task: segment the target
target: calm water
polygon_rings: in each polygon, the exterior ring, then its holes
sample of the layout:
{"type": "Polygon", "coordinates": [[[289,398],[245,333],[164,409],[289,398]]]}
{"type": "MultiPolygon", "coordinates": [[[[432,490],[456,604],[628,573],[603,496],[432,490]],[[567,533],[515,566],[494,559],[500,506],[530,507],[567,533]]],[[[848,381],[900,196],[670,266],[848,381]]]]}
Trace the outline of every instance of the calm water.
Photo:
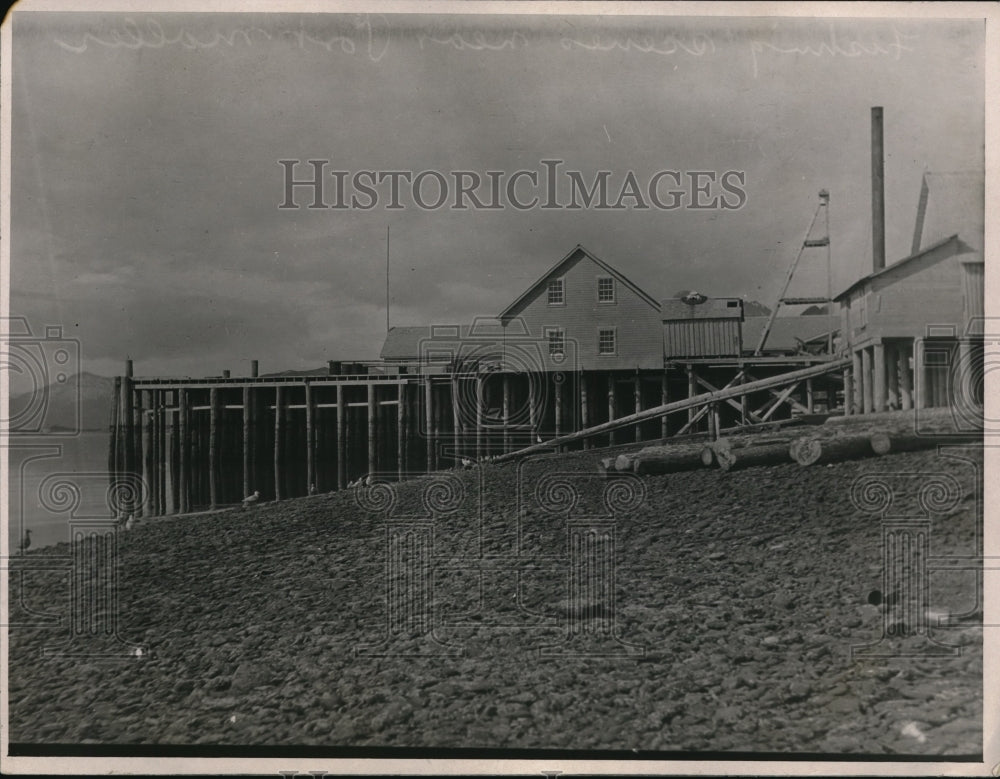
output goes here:
{"type": "Polygon", "coordinates": [[[109,438],[106,432],[87,432],[71,437],[46,436],[34,438],[14,438],[9,441],[9,535],[12,554],[16,554],[16,549],[25,528],[32,529],[32,549],[70,540],[70,520],[109,517],[107,459],[109,438]]]}

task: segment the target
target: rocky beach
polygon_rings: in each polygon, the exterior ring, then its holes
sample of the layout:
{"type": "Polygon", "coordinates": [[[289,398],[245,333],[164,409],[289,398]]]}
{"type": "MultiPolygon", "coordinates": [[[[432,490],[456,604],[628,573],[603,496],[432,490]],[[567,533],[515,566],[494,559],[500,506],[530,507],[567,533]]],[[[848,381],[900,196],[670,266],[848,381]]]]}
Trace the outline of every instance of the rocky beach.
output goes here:
{"type": "Polygon", "coordinates": [[[631,479],[600,479],[590,452],[454,471],[431,477],[195,516],[150,520],[116,536],[114,600],[83,606],[71,600],[74,578],[92,575],[58,563],[74,558],[69,544],[34,549],[12,562],[9,679],[11,744],[49,745],[260,745],[713,752],[974,757],[982,751],[982,680],[981,577],[973,559],[981,553],[981,446],[884,456],[810,468],[789,464],[722,473],[713,469],[631,479]],[[928,545],[926,585],[904,605],[908,570],[884,576],[897,558],[883,549],[886,522],[921,520],[928,545]],[[573,527],[597,528],[611,554],[590,590],[570,561],[573,527]],[[81,607],[97,617],[97,633],[71,634],[81,607]],[[880,503],[879,484],[889,484],[892,501],[880,503]],[[407,616],[401,631],[388,613],[407,616]]]}

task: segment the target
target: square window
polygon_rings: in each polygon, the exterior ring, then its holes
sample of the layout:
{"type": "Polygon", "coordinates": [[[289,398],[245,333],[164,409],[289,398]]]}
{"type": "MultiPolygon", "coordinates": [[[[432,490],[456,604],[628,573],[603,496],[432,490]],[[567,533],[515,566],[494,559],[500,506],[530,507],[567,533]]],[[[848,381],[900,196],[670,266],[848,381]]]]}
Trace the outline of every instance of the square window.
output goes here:
{"type": "Polygon", "coordinates": [[[612,355],[616,353],[616,334],[614,328],[601,328],[599,330],[598,353],[604,355],[612,355]]]}
{"type": "Polygon", "coordinates": [[[614,279],[610,277],[600,277],[598,280],[598,302],[605,303],[611,303],[615,302],[615,292],[614,279]]]}
{"type": "Polygon", "coordinates": [[[557,355],[561,355],[565,354],[565,336],[563,328],[552,328],[547,331],[548,347],[548,352],[550,356],[557,355]]]}
{"type": "Polygon", "coordinates": [[[550,280],[548,284],[548,305],[560,305],[564,304],[564,280],[560,278],[550,280]]]}

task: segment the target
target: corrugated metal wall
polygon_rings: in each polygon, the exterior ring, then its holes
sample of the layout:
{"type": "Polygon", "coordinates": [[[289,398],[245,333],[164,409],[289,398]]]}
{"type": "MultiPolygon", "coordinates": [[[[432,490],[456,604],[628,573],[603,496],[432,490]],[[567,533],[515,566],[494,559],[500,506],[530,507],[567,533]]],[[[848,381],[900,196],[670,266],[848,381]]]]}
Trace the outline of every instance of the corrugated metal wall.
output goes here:
{"type": "Polygon", "coordinates": [[[725,319],[696,319],[664,322],[664,352],[666,358],[681,357],[712,357],[739,356],[741,351],[740,320],[733,318],[725,319]]]}

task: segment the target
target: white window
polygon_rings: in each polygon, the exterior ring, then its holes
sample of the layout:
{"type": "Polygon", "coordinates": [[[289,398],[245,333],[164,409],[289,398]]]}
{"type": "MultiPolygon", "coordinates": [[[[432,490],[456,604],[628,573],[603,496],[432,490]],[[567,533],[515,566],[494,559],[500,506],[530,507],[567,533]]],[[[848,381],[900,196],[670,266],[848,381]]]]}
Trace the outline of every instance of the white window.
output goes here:
{"type": "Polygon", "coordinates": [[[548,284],[548,305],[562,305],[565,303],[564,294],[564,280],[561,278],[550,280],[548,284]]]}
{"type": "Polygon", "coordinates": [[[616,333],[615,328],[600,328],[598,335],[598,353],[601,355],[612,355],[616,354],[616,333]]]}
{"type": "Polygon", "coordinates": [[[614,279],[611,277],[598,277],[598,303],[615,303],[615,290],[614,279]]]}
{"type": "Polygon", "coordinates": [[[561,355],[565,355],[565,333],[563,328],[548,328],[546,333],[548,342],[548,352],[550,356],[561,355]]]}

